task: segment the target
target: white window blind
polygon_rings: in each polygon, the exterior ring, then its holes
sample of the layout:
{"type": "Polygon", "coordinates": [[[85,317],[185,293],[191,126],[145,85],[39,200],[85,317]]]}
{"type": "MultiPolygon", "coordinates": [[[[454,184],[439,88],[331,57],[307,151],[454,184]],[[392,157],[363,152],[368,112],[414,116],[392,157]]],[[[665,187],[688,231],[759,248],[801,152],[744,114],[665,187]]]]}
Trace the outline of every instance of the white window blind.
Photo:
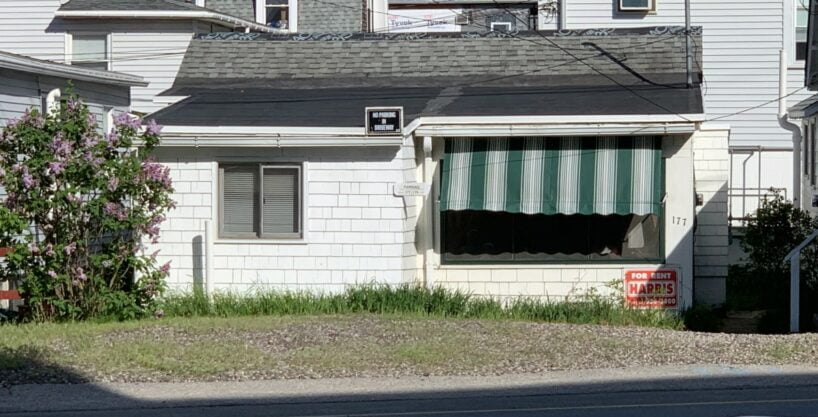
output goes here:
{"type": "Polygon", "coordinates": [[[278,236],[298,233],[299,222],[298,217],[299,205],[298,168],[285,168],[263,167],[262,224],[262,234],[266,236],[278,236]]]}
{"type": "Polygon", "coordinates": [[[107,35],[72,35],[72,54],[71,63],[74,65],[92,69],[104,70],[108,70],[107,43],[107,35]]]}
{"type": "Polygon", "coordinates": [[[245,236],[255,236],[258,232],[256,186],[257,167],[253,166],[225,166],[222,171],[222,230],[224,235],[245,236]]]}

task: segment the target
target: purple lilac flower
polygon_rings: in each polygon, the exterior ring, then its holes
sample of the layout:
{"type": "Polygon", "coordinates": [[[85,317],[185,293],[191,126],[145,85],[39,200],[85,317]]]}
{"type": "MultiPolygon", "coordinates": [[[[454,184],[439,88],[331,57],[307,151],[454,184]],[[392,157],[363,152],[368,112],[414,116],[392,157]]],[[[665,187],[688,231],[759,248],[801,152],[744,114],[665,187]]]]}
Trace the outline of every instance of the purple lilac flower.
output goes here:
{"type": "Polygon", "coordinates": [[[83,146],[86,147],[90,148],[96,146],[99,142],[97,136],[89,133],[84,135],[82,139],[83,141],[83,146]]]}
{"type": "Polygon", "coordinates": [[[50,257],[55,255],[54,248],[53,250],[53,245],[49,243],[48,245],[47,243],[45,250],[45,254],[50,257]]]}
{"type": "Polygon", "coordinates": [[[87,280],[87,276],[82,268],[77,268],[75,272],[77,277],[80,281],[85,281],[87,280]]]}
{"type": "Polygon", "coordinates": [[[104,205],[104,212],[109,215],[116,215],[120,208],[119,204],[113,202],[109,202],[104,205]]]}
{"type": "Polygon", "coordinates": [[[156,260],[157,257],[160,252],[160,250],[157,250],[150,254],[150,259],[152,260],[156,260]]]}
{"type": "Polygon", "coordinates": [[[69,140],[65,140],[64,136],[62,132],[58,132],[53,136],[50,148],[56,155],[64,157],[69,155],[72,152],[73,148],[69,140]]]}
{"type": "Polygon", "coordinates": [[[108,133],[107,133],[104,138],[108,143],[109,147],[116,147],[119,142],[119,133],[116,131],[112,131],[108,133]]]}
{"type": "Polygon", "coordinates": [[[61,173],[65,170],[65,163],[60,161],[56,161],[54,162],[50,162],[49,165],[50,172],[56,175],[60,174],[61,173]]]}
{"type": "Polygon", "coordinates": [[[162,265],[159,270],[163,275],[167,275],[169,274],[171,261],[168,261],[168,262],[162,265]]]}
{"type": "Polygon", "coordinates": [[[140,121],[138,117],[134,117],[127,113],[121,113],[115,117],[114,121],[115,125],[121,128],[126,127],[131,129],[136,130],[140,127],[140,121]]]}
{"type": "Polygon", "coordinates": [[[38,245],[34,243],[30,243],[29,245],[29,249],[32,254],[36,254],[35,255],[40,253],[40,249],[38,245]]]}
{"type": "Polygon", "coordinates": [[[69,194],[65,196],[67,200],[72,203],[75,203],[79,201],[79,197],[73,194],[69,194]]]}
{"type": "Polygon", "coordinates": [[[87,119],[87,123],[89,126],[93,126],[96,125],[97,121],[96,116],[93,114],[88,114],[87,119]]]}
{"type": "Polygon", "coordinates": [[[36,182],[32,176],[27,172],[25,173],[24,173],[22,178],[23,184],[26,189],[29,189],[33,188],[36,184],[36,182]]]}
{"type": "Polygon", "coordinates": [[[154,119],[151,119],[147,124],[145,130],[146,134],[154,136],[158,136],[161,132],[162,128],[162,126],[157,123],[154,119]]]}
{"type": "Polygon", "coordinates": [[[147,180],[161,183],[166,187],[170,187],[172,182],[170,175],[170,169],[162,165],[162,164],[147,160],[142,165],[142,174],[147,180]]]}
{"type": "Polygon", "coordinates": [[[57,273],[55,271],[51,270],[50,270],[46,273],[52,278],[57,278],[57,273]]]}
{"type": "Polygon", "coordinates": [[[119,181],[117,177],[113,177],[111,178],[110,178],[107,185],[107,189],[112,192],[116,190],[119,184],[119,181]]]}
{"type": "Polygon", "coordinates": [[[80,109],[82,102],[74,98],[70,98],[67,103],[67,106],[68,110],[73,111],[80,109]]]}
{"type": "Polygon", "coordinates": [[[76,251],[76,242],[72,242],[72,243],[66,246],[65,245],[64,252],[68,255],[70,255],[76,251]]]}

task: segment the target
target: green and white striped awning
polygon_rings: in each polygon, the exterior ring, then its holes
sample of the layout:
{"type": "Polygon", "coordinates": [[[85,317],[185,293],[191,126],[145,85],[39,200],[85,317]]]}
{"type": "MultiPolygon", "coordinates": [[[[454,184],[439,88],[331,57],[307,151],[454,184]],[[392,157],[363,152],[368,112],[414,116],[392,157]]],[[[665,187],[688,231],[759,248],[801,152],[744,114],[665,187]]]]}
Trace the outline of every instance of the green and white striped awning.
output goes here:
{"type": "Polygon", "coordinates": [[[441,210],[478,210],[533,214],[658,214],[660,210],[663,178],[660,136],[609,136],[603,137],[456,138],[446,139],[442,171],[441,210]]]}

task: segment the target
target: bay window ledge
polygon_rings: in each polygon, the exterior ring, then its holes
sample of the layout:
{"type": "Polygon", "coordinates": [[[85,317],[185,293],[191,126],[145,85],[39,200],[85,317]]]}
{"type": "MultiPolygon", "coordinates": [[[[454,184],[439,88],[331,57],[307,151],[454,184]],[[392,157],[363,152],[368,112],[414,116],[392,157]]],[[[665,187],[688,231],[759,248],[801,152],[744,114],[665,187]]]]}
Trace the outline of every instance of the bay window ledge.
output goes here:
{"type": "Polygon", "coordinates": [[[560,270],[566,269],[589,270],[611,270],[634,269],[669,268],[675,267],[671,264],[655,263],[614,263],[610,262],[604,263],[596,263],[590,262],[567,263],[559,264],[489,264],[445,264],[437,265],[435,269],[440,270],[524,270],[539,269],[543,270],[547,269],[560,270]]]}

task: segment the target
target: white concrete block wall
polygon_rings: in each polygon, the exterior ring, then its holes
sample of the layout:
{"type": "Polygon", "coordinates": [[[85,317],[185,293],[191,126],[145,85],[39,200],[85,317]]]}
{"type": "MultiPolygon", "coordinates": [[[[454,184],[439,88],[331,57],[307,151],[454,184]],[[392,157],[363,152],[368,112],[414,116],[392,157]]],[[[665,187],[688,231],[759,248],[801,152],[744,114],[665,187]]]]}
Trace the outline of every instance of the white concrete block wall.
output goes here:
{"type": "Polygon", "coordinates": [[[388,148],[306,149],[199,149],[162,148],[157,153],[157,160],[172,168],[177,208],[169,213],[158,245],[160,262],[172,261],[169,285],[176,289],[188,289],[203,282],[204,250],[201,243],[205,219],[212,219],[217,226],[216,188],[217,161],[246,162],[303,162],[307,199],[304,240],[290,242],[241,239],[217,239],[214,245],[215,288],[242,292],[262,288],[271,288],[306,291],[341,291],[346,285],[373,282],[402,283],[412,274],[404,274],[407,257],[414,257],[413,236],[412,205],[404,206],[403,198],[392,195],[392,184],[404,181],[409,167],[414,167],[413,148],[388,148]]]}
{"type": "Polygon", "coordinates": [[[698,302],[708,304],[722,304],[726,298],[726,280],[728,273],[728,251],[729,245],[727,192],[729,177],[729,164],[728,143],[730,131],[728,126],[703,124],[702,129],[693,136],[696,193],[703,195],[703,205],[696,208],[697,223],[694,246],[695,298],[698,302]]]}

